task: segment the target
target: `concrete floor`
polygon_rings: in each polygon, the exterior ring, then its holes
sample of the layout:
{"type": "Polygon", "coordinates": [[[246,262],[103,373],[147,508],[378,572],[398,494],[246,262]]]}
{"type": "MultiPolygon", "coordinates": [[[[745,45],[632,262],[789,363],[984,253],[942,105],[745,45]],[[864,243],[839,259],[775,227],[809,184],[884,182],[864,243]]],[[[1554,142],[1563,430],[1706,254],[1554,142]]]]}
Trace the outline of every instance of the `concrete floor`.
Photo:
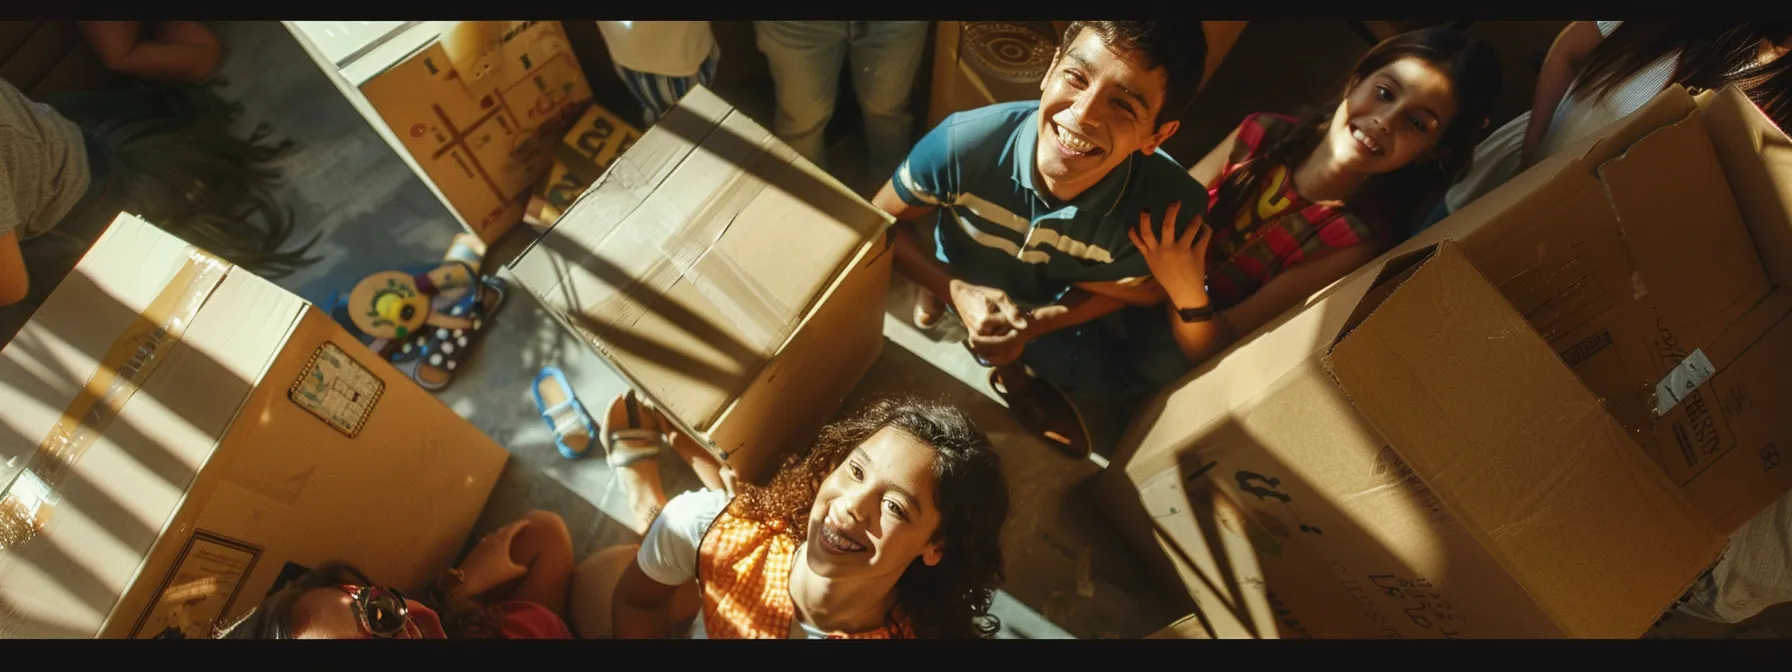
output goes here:
{"type": "MultiPolygon", "coordinates": [[[[1152,583],[1125,544],[1108,530],[1089,500],[1088,487],[1106,463],[1100,457],[1076,461],[1023,434],[953,334],[924,336],[907,323],[912,293],[899,278],[888,300],[885,352],[845,404],[847,411],[879,393],[899,391],[949,399],[982,424],[1003,456],[1015,502],[1005,540],[1009,576],[994,610],[1004,623],[1002,636],[1014,638],[1140,638],[1185,614],[1189,601],[1152,583]]],[[[439,201],[378,136],[277,22],[229,22],[215,25],[227,49],[223,72],[233,83],[224,95],[245,105],[247,122],[266,121],[301,145],[287,163],[289,182],[283,195],[305,227],[323,232],[320,264],[280,282],[285,288],[320,304],[373,271],[438,259],[460,227],[439,201]]],[[[540,366],[560,366],[588,406],[598,407],[626,389],[605,361],[565,331],[524,291],[513,291],[474,358],[440,398],[514,454],[473,534],[475,538],[533,508],[554,510],[568,520],[578,557],[639,538],[618,521],[627,509],[602,459],[568,461],[559,457],[530,397],[529,384],[540,366]]],[[[1197,106],[1213,111],[1183,126],[1188,138],[1222,137],[1239,118],[1237,100],[1266,69],[1235,65],[1271,57],[1288,27],[1249,29],[1197,106]]],[[[1327,56],[1303,51],[1303,57],[1346,63],[1367,47],[1340,25],[1341,36],[1305,41],[1327,56]]],[[[830,160],[849,185],[869,184],[849,167],[862,162],[860,145],[850,139],[834,147],[830,160]]],[[[695,476],[668,454],[661,465],[667,489],[671,494],[698,487],[695,476]]],[[[763,92],[720,92],[765,124],[771,97],[763,92]]],[[[1323,98],[1330,80],[1317,78],[1277,88],[1277,97],[1323,98]]],[[[1100,452],[1107,452],[1124,421],[1091,412],[1100,452]]],[[[492,250],[499,263],[529,241],[526,225],[492,250]]],[[[1200,153],[1183,149],[1176,156],[1190,161],[1200,153]]]]}
{"type": "MultiPolygon", "coordinates": [[[[845,405],[849,409],[880,393],[899,391],[951,399],[987,428],[1007,463],[1016,502],[1006,538],[1009,579],[994,610],[1004,623],[1003,636],[1021,638],[1142,637],[1179,618],[1178,605],[1148,583],[1123,543],[1109,534],[1082,493],[1101,465],[1067,458],[1043,443],[1023,437],[961,345],[926,338],[896,316],[909,314],[910,291],[895,291],[887,324],[888,348],[845,405]]],[[[223,73],[232,83],[225,95],[244,104],[247,119],[270,122],[279,134],[298,140],[301,148],[287,161],[288,183],[284,195],[306,227],[322,231],[321,264],[279,282],[312,302],[323,302],[372,271],[437,259],[460,226],[349,104],[277,22],[231,22],[216,26],[228,50],[223,73]]],[[[636,542],[639,537],[616,520],[627,512],[624,501],[602,459],[564,460],[554,450],[551,432],[538,416],[528,390],[536,370],[549,363],[563,369],[586,404],[597,406],[627,389],[605,362],[559,326],[527,292],[515,291],[497,316],[479,352],[439,398],[514,454],[474,532],[473,539],[535,507],[557,511],[568,521],[580,559],[611,545],[636,542]]],[[[669,454],[662,463],[667,490],[672,494],[700,486],[692,473],[669,454]]],[[[521,227],[492,250],[496,262],[528,242],[528,227],[521,227]]],[[[834,147],[839,167],[862,162],[862,152],[850,141],[834,147]]],[[[742,107],[757,117],[769,112],[768,98],[742,107]]],[[[861,175],[842,175],[857,185],[861,175]]]]}

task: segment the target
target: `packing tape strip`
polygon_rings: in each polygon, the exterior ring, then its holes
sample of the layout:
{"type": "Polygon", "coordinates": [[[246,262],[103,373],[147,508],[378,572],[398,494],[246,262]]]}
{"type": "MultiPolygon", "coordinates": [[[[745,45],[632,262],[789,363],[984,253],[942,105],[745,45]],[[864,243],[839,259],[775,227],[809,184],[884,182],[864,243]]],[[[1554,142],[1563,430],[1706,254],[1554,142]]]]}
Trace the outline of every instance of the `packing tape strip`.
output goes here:
{"type": "Polygon", "coordinates": [[[763,357],[771,357],[795,329],[795,320],[787,319],[792,311],[742,269],[733,259],[717,250],[704,257],[697,271],[690,278],[698,291],[713,304],[719,313],[741,332],[748,346],[763,357]]]}
{"type": "Polygon", "coordinates": [[[632,325],[648,308],[639,297],[645,292],[663,298],[679,280],[690,280],[705,297],[716,303],[733,327],[747,337],[746,348],[765,356],[782,342],[767,342],[786,328],[778,308],[763,300],[728,306],[727,301],[742,295],[738,292],[718,292],[715,285],[733,283],[743,287],[748,296],[767,297],[766,293],[732,262],[708,263],[721,257],[714,248],[735,220],[768,186],[763,180],[749,176],[748,167],[712,195],[689,216],[680,230],[660,237],[660,257],[647,271],[595,305],[592,312],[598,315],[613,316],[618,325],[632,325]],[[727,276],[720,278],[708,277],[713,273],[727,276]]]}
{"type": "Polygon", "coordinates": [[[35,537],[44,527],[60,497],[61,485],[72,467],[95,442],[183,336],[184,332],[231,268],[229,264],[197,248],[188,247],[187,258],[175,276],[119,336],[99,362],[98,367],[18,473],[0,492],[0,551],[16,547],[35,537]]]}

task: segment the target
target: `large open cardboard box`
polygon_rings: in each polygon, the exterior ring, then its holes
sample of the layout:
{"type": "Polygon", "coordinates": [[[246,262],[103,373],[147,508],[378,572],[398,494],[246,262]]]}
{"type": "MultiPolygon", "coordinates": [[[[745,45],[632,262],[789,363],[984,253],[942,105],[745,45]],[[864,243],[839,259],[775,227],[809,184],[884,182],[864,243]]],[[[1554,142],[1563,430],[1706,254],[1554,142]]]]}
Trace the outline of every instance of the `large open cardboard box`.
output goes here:
{"type": "Polygon", "coordinates": [[[1158,562],[1165,579],[1191,591],[1212,634],[1221,637],[1638,637],[1717,556],[1725,536],[1792,486],[1778,446],[1792,445],[1792,419],[1767,409],[1792,408],[1792,295],[1792,142],[1735,89],[1693,95],[1676,87],[1602,134],[1558,154],[1314,297],[1168,389],[1130,431],[1098,491],[1118,528],[1158,562]],[[1411,253],[1453,239],[1423,265],[1411,253]]]}
{"type": "Polygon", "coordinates": [[[418,590],[456,559],[509,454],[345,332],[324,313],[263,279],[224,263],[130,215],[121,215],[0,355],[0,637],[205,637],[250,611],[285,576],[328,560],[350,561],[377,582],[404,590],[418,590]]]}
{"type": "Polygon", "coordinates": [[[692,91],[628,150],[511,266],[517,277],[563,324],[600,352],[633,386],[696,437],[707,442],[745,479],[758,482],[771,476],[780,458],[811,438],[881,353],[884,300],[890,277],[889,216],[863,200],[705,88],[692,91]]]}

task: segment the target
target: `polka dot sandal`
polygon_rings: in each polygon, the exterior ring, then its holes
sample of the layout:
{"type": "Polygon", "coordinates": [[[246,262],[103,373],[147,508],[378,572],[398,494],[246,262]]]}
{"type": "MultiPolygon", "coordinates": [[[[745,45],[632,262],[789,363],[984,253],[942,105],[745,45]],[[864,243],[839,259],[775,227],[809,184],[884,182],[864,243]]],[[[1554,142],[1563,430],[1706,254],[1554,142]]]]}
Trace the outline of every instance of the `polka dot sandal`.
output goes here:
{"type": "Polygon", "coordinates": [[[481,298],[489,292],[469,293],[465,298],[441,311],[448,316],[458,318],[471,318],[467,328],[448,328],[431,325],[419,331],[414,337],[398,344],[391,358],[392,362],[412,364],[408,368],[412,379],[425,389],[435,391],[445,388],[464,363],[487,323],[485,319],[503,303],[504,287],[502,280],[487,277],[481,282],[497,298],[488,305],[483,305],[481,298]]]}

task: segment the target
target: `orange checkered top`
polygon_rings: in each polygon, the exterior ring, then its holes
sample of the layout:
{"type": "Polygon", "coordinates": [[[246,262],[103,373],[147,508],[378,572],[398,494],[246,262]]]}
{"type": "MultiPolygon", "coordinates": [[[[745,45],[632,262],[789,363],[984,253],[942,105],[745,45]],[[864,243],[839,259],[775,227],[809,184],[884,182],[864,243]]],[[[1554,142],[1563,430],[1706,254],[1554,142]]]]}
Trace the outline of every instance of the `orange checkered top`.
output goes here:
{"type": "MultiPolygon", "coordinates": [[[[710,526],[704,536],[698,553],[698,578],[703,599],[701,615],[709,638],[789,638],[796,608],[789,592],[789,576],[796,560],[797,543],[785,530],[782,522],[767,524],[737,518],[725,509],[710,526]]],[[[833,634],[830,638],[853,639],[886,639],[911,638],[907,628],[886,627],[869,632],[853,634],[833,634]]]]}

